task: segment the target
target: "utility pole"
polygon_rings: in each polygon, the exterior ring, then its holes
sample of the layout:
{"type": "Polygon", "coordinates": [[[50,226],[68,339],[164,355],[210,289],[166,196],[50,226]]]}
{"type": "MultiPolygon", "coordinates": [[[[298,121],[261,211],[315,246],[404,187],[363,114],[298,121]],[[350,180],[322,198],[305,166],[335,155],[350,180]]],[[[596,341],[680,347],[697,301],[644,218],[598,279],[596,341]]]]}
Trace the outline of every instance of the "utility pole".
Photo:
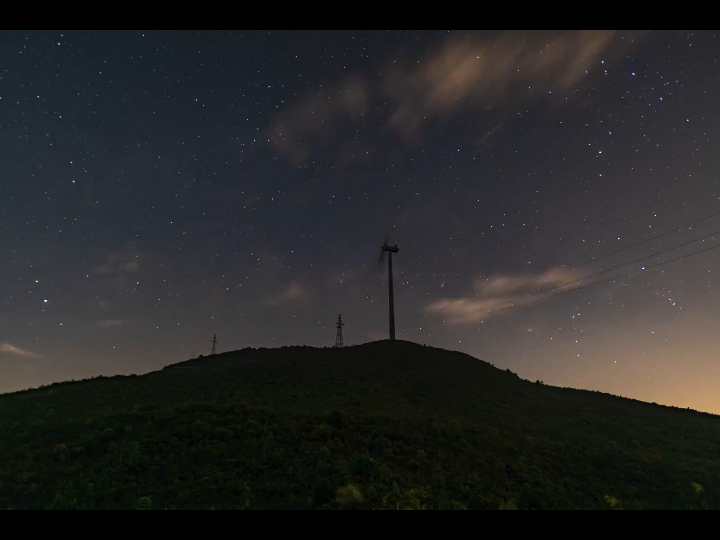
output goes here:
{"type": "Polygon", "coordinates": [[[216,346],[217,342],[216,338],[216,334],[214,334],[212,343],[212,347],[210,355],[215,355],[216,353],[216,346]]]}
{"type": "Polygon", "coordinates": [[[344,342],[342,328],[344,324],[341,319],[341,315],[339,315],[336,325],[336,330],[337,328],[335,343],[335,348],[340,348],[344,347],[344,342]]]}

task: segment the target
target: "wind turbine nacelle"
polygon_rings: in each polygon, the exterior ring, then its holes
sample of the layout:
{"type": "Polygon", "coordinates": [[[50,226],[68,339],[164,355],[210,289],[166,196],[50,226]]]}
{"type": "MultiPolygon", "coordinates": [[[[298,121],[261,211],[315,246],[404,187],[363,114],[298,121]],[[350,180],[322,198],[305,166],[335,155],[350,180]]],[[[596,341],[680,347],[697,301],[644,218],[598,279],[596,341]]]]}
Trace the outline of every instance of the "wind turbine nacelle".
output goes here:
{"type": "Polygon", "coordinates": [[[396,246],[398,245],[392,246],[384,245],[380,248],[384,251],[392,252],[393,253],[397,253],[399,250],[400,249],[396,246]]]}

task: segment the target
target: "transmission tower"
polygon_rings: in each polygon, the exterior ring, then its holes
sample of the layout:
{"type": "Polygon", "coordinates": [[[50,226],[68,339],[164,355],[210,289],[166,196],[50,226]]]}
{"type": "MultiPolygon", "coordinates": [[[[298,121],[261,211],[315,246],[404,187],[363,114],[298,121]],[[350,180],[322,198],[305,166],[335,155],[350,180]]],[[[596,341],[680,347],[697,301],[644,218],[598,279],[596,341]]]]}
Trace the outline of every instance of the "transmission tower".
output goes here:
{"type": "Polygon", "coordinates": [[[212,347],[210,355],[215,355],[216,353],[216,346],[217,342],[216,338],[216,334],[214,334],[212,343],[212,347]]]}
{"type": "Polygon", "coordinates": [[[340,348],[344,347],[344,342],[342,328],[344,324],[341,319],[341,315],[339,315],[336,325],[337,331],[336,333],[335,348],[340,348]]]}

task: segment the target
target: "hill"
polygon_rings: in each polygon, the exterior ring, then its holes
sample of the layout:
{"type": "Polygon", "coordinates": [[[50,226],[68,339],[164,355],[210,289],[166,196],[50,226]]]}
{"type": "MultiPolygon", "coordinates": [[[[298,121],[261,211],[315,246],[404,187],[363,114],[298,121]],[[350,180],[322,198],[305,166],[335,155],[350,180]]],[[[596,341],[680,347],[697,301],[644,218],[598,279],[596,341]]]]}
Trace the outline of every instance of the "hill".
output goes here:
{"type": "Polygon", "coordinates": [[[720,417],[615,397],[606,394],[552,387],[527,381],[464,354],[398,341],[383,341],[341,349],[297,347],[237,351],[183,362],[143,376],[113,377],[66,383],[0,396],[0,508],[311,509],[360,508],[496,509],[500,508],[559,509],[617,508],[634,509],[710,509],[720,507],[720,417]]]}

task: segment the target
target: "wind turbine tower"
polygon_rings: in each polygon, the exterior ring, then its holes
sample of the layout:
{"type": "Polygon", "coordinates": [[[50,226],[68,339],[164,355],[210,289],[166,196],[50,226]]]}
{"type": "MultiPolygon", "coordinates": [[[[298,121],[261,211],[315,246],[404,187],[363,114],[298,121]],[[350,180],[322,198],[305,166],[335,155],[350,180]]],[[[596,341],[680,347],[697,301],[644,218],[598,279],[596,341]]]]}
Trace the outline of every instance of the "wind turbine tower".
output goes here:
{"type": "Polygon", "coordinates": [[[386,252],[388,259],[388,282],[389,304],[389,339],[395,340],[395,326],[394,303],[393,277],[392,258],[393,253],[398,253],[399,250],[397,244],[393,246],[388,245],[388,239],[387,236],[381,248],[381,252],[379,262],[379,266],[382,268],[386,252]]]}

